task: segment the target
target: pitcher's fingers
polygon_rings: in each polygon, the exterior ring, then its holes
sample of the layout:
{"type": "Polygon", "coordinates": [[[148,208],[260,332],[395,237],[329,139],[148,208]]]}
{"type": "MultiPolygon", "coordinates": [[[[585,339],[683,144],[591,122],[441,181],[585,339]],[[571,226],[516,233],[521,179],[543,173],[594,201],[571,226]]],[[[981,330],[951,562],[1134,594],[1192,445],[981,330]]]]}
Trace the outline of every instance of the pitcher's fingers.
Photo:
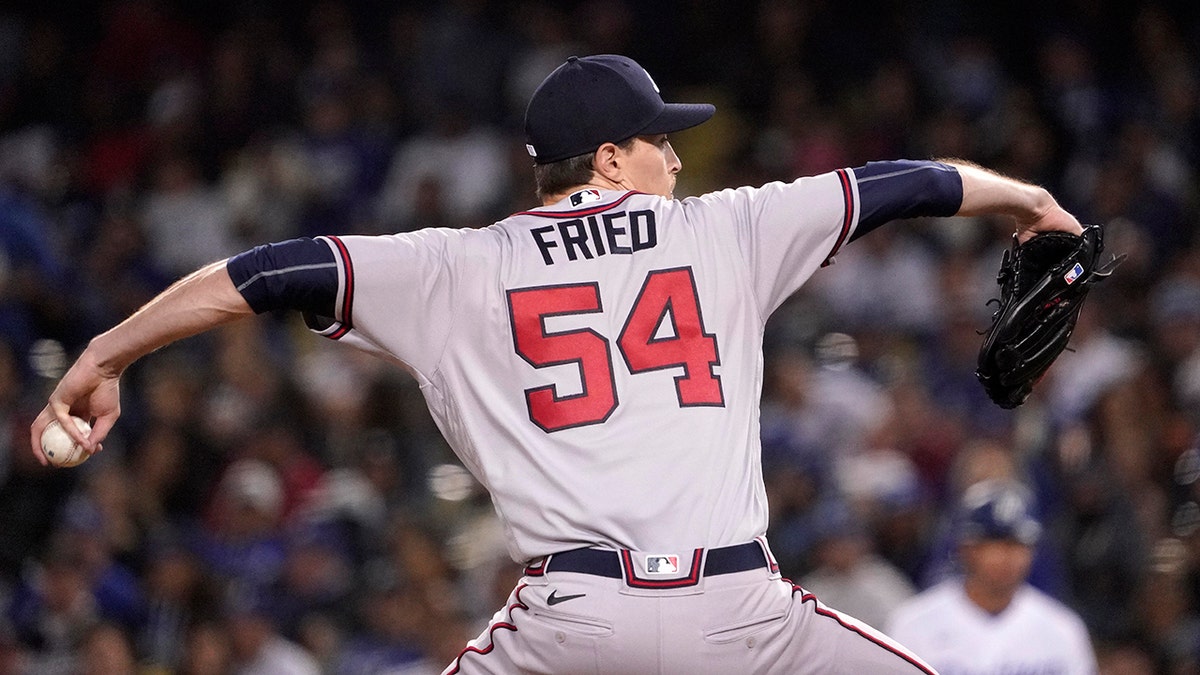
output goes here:
{"type": "Polygon", "coordinates": [[[69,407],[66,403],[52,399],[48,405],[48,407],[60,424],[62,428],[73,441],[86,449],[90,449],[88,438],[80,431],[71,418],[72,413],[69,407]]]}
{"type": "Polygon", "coordinates": [[[83,447],[92,453],[98,452],[102,449],[101,444],[105,439],[111,430],[119,416],[119,410],[112,413],[101,415],[95,418],[92,424],[92,430],[87,440],[83,443],[83,447]]]}

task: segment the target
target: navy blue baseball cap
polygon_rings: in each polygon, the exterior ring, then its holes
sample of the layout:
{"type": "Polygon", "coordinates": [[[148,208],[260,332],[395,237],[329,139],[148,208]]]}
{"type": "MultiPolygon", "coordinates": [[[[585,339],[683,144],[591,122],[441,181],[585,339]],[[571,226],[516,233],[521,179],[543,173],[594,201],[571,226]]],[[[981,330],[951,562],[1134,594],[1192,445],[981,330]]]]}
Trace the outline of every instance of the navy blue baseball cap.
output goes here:
{"type": "Polygon", "coordinates": [[[633,60],[620,55],[595,55],[582,57],[573,56],[547,76],[531,97],[525,116],[526,148],[537,164],[546,164],[591,152],[607,142],[619,143],[635,136],[673,133],[699,125],[713,116],[716,107],[710,104],[664,104],[657,86],[647,72],[633,60]]]}
{"type": "Polygon", "coordinates": [[[998,481],[984,481],[971,486],[964,494],[960,505],[959,542],[987,540],[1010,540],[1033,546],[1041,535],[1041,526],[1031,512],[1031,499],[1027,491],[1020,484],[998,481]]]}

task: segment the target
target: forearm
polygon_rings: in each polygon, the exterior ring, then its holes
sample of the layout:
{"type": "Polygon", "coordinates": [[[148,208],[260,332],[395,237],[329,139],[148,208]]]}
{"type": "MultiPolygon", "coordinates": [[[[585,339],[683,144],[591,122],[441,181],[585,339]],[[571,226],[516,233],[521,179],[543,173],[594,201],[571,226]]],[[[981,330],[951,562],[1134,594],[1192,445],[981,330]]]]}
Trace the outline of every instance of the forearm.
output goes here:
{"type": "Polygon", "coordinates": [[[853,170],[858,192],[858,222],[851,241],[894,219],[929,217],[993,215],[1012,217],[1015,221],[1017,234],[1024,241],[1038,232],[1057,230],[1080,234],[1082,228],[1074,217],[1062,209],[1046,189],[1006,177],[963,160],[913,161],[908,159],[868,163],[853,170]]]}
{"type": "Polygon", "coordinates": [[[117,376],[136,359],[175,341],[252,314],[252,310],[230,280],[225,261],[218,261],[202,268],[175,283],[117,326],[93,339],[83,355],[102,372],[113,377],[117,376]]]}
{"type": "Polygon", "coordinates": [[[1075,218],[1061,208],[1052,195],[1042,187],[1014,180],[973,164],[959,160],[941,160],[957,169],[962,181],[962,201],[957,216],[996,215],[1008,216],[1015,219],[1018,235],[1024,240],[1037,232],[1055,230],[1082,233],[1082,228],[1075,218]]]}
{"type": "Polygon", "coordinates": [[[1020,182],[1000,175],[981,167],[959,160],[949,161],[941,160],[957,169],[962,180],[963,190],[962,203],[957,215],[970,216],[991,214],[1008,215],[1023,220],[1035,219],[1055,206],[1056,202],[1046,190],[1037,186],[1020,182]]]}

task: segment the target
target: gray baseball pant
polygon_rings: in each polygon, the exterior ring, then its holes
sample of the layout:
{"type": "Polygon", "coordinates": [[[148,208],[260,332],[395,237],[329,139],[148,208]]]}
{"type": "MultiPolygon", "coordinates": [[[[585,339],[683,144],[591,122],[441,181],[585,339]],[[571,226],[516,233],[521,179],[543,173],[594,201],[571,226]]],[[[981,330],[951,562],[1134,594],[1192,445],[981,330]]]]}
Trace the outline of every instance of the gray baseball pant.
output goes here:
{"type": "Polygon", "coordinates": [[[584,549],[585,558],[614,561],[583,565],[592,572],[558,571],[554,555],[530,569],[487,627],[445,671],[444,675],[487,673],[504,674],[521,673],[631,675],[702,673],[749,675],[775,673],[896,673],[910,675],[936,675],[936,671],[902,646],[866,624],[823,605],[815,596],[780,576],[764,542],[756,542],[764,559],[752,569],[728,572],[707,564],[723,550],[739,549],[744,560],[748,545],[676,555],[584,549]]]}

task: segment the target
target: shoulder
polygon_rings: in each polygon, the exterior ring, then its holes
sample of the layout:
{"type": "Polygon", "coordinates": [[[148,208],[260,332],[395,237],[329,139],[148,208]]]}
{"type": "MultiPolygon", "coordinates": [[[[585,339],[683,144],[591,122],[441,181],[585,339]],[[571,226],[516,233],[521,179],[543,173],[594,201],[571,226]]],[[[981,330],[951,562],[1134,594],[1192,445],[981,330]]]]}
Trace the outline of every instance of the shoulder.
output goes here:
{"type": "Polygon", "coordinates": [[[1026,585],[1018,591],[1016,602],[1020,603],[1025,614],[1039,616],[1047,625],[1063,631],[1087,633],[1087,629],[1081,617],[1072,609],[1058,600],[1030,585],[1026,585]]]}
{"type": "Polygon", "coordinates": [[[960,580],[952,579],[940,583],[915,595],[899,605],[893,613],[891,619],[892,626],[899,626],[914,623],[922,623],[936,618],[941,619],[945,614],[956,612],[962,594],[960,580]]]}
{"type": "Polygon", "coordinates": [[[774,216],[783,218],[794,225],[794,221],[821,216],[828,211],[835,211],[840,215],[854,201],[852,179],[846,169],[812,176],[803,176],[791,181],[772,181],[757,187],[745,186],[720,190],[682,200],[683,207],[690,211],[718,209],[733,210],[749,223],[774,216]]]}

